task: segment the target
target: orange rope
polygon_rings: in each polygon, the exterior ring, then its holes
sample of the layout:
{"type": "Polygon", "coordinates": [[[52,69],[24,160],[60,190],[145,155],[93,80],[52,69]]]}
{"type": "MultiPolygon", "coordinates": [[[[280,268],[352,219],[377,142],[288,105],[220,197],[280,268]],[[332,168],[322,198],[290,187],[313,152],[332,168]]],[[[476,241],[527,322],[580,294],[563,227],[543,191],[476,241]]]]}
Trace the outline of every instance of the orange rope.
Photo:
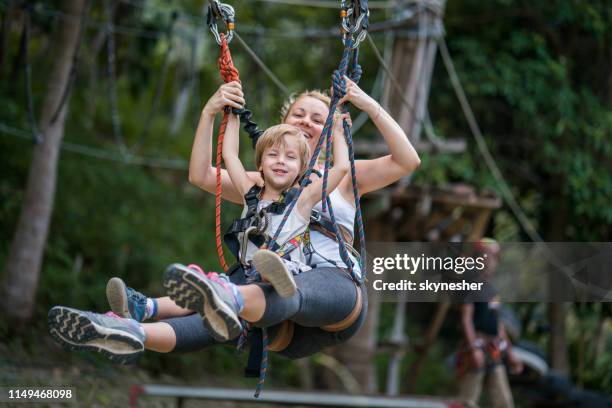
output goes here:
{"type": "MultiPolygon", "coordinates": [[[[221,122],[217,141],[216,164],[216,179],[215,202],[215,234],[217,251],[220,263],[225,272],[229,269],[224,257],[221,236],[221,195],[222,191],[221,176],[222,152],[223,141],[229,117],[229,110],[226,109],[221,122]]],[[[225,36],[221,33],[221,40],[220,55],[218,60],[218,64],[221,76],[225,83],[236,81],[240,82],[238,70],[234,66],[225,36]]]]}

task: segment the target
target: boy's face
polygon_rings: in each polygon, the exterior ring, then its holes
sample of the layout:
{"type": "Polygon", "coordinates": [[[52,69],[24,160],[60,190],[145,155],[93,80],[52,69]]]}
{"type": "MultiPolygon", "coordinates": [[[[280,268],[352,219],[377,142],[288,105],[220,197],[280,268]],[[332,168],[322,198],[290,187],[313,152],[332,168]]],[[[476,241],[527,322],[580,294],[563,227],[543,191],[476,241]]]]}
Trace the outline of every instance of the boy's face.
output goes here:
{"type": "Polygon", "coordinates": [[[310,96],[303,96],[294,102],[289,111],[285,120],[285,124],[290,124],[297,127],[304,132],[311,150],[314,150],[319,139],[327,117],[329,113],[329,109],[325,103],[320,100],[310,96]]]}
{"type": "Polygon", "coordinates": [[[284,142],[276,146],[272,146],[264,150],[261,161],[261,165],[259,169],[262,172],[265,183],[275,189],[280,190],[284,190],[292,186],[299,174],[301,166],[301,161],[299,151],[299,145],[296,136],[284,135],[284,142]]]}

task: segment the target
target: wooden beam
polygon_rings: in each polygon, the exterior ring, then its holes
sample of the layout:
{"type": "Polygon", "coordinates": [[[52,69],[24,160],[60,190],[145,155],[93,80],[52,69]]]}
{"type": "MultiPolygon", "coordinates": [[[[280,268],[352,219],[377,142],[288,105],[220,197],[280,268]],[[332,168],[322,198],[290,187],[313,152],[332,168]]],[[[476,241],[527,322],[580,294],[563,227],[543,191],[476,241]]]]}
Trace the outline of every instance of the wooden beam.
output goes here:
{"type": "MultiPolygon", "coordinates": [[[[433,142],[423,140],[411,141],[413,145],[418,152],[429,152],[452,153],[461,153],[466,151],[467,142],[463,139],[442,139],[438,142],[432,143],[433,142]]],[[[360,155],[373,156],[377,157],[389,153],[387,145],[385,143],[360,140],[362,141],[354,141],[354,146],[356,154],[360,155]]]]}

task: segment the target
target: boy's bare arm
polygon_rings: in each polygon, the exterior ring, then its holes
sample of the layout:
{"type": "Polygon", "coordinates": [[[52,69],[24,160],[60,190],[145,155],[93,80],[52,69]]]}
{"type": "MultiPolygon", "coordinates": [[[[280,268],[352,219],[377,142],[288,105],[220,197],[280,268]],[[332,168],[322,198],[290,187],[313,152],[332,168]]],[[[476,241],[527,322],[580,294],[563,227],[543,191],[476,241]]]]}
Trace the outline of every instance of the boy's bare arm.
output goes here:
{"type": "Polygon", "coordinates": [[[226,130],[225,137],[223,144],[222,153],[226,168],[229,175],[234,186],[241,196],[244,196],[255,183],[249,176],[239,158],[239,125],[240,123],[237,115],[232,114],[229,118],[226,130]]]}

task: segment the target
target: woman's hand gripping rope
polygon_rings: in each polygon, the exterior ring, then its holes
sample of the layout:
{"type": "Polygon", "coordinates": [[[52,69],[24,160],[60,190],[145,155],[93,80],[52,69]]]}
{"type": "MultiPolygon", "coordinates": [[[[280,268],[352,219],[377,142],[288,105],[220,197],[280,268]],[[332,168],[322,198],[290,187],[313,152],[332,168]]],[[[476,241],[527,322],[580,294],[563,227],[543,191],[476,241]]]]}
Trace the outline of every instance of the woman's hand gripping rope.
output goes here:
{"type": "Polygon", "coordinates": [[[222,84],[210,98],[203,109],[204,112],[213,115],[223,112],[224,108],[228,106],[232,108],[240,109],[244,107],[245,101],[241,83],[237,81],[230,81],[232,82],[222,84]]]}

